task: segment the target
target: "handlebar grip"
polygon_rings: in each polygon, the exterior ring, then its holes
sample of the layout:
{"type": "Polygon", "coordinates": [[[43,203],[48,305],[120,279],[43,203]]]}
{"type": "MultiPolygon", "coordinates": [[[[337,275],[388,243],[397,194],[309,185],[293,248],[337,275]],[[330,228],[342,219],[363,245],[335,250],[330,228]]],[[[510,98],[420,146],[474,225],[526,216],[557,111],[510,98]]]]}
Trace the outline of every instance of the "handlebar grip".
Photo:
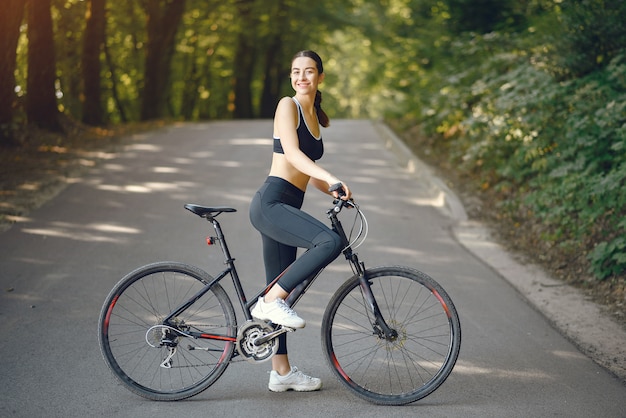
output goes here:
{"type": "Polygon", "coordinates": [[[334,184],[327,190],[331,193],[335,191],[337,191],[340,197],[345,196],[346,194],[343,188],[343,184],[340,182],[334,184]]]}

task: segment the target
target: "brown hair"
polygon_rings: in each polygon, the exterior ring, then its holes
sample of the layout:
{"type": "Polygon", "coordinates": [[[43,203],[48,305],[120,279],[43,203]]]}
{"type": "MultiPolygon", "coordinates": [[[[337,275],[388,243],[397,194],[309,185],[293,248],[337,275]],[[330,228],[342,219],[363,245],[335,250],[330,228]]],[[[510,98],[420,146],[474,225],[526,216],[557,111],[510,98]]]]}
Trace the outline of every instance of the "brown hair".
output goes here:
{"type": "MultiPolygon", "coordinates": [[[[316,93],[314,104],[319,122],[321,126],[326,127],[330,125],[329,117],[323,110],[321,106],[322,98],[322,93],[318,90],[316,93]]],[[[316,52],[309,50],[304,50],[295,54],[292,61],[299,57],[307,57],[313,59],[316,63],[316,67],[320,75],[324,72],[323,67],[322,59],[316,52]]]]}

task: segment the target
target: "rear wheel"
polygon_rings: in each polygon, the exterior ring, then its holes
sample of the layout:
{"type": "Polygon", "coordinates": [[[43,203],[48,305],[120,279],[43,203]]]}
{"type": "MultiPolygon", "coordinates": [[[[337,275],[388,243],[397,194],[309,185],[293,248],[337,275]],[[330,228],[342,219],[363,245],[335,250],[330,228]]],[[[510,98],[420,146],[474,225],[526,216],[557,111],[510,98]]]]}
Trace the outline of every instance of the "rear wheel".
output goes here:
{"type": "Polygon", "coordinates": [[[366,276],[382,315],[388,326],[397,332],[396,338],[385,338],[374,323],[375,319],[362,293],[358,277],[353,277],[343,284],[333,296],[325,312],[322,325],[322,341],[326,359],[339,381],[360,397],[372,402],[385,405],[402,405],[422,399],[438,388],[450,374],[459,354],[461,338],[460,324],[457,312],[449,296],[439,284],[422,272],[404,267],[379,267],[366,271],[366,276]]]}
{"type": "Polygon", "coordinates": [[[178,400],[193,396],[208,388],[220,377],[227,367],[234,351],[237,325],[232,303],[221,286],[216,284],[192,305],[171,321],[171,327],[163,326],[163,320],[207,285],[212,279],[206,272],[185,264],[165,262],[144,266],[128,274],[110,292],[101,310],[98,332],[100,347],[105,361],[116,377],[131,391],[141,396],[155,400],[178,400]],[[187,332],[197,332],[222,336],[221,338],[197,339],[186,337],[187,332]]]}

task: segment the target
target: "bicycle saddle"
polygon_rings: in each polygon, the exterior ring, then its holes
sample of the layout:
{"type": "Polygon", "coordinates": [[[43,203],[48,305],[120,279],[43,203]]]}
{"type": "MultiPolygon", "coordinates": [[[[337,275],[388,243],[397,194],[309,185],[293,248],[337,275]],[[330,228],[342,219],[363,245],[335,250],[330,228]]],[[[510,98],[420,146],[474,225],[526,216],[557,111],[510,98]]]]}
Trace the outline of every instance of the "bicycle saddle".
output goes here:
{"type": "Polygon", "coordinates": [[[204,218],[213,217],[218,215],[223,212],[236,212],[236,209],[224,206],[209,207],[193,204],[185,204],[184,207],[188,210],[197,215],[204,218]]]}

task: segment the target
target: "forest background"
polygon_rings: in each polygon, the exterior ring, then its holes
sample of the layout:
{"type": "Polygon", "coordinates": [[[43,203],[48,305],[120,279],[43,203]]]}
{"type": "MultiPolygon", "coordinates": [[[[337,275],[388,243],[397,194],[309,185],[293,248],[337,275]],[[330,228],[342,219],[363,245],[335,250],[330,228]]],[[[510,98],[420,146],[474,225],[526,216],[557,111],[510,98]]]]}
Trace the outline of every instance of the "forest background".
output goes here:
{"type": "Polygon", "coordinates": [[[170,122],[228,119],[271,118],[279,98],[292,93],[288,79],[290,57],[300,49],[315,49],[325,60],[324,106],[331,118],[371,118],[384,120],[463,197],[471,217],[487,221],[503,244],[565,281],[584,288],[624,323],[626,274],[626,2],[620,0],[322,0],[306,3],[288,0],[4,0],[0,20],[0,216],[5,223],[13,221],[33,207],[32,201],[15,198],[25,193],[42,193],[49,178],[67,178],[72,166],[93,164],[102,149],[114,145],[124,134],[170,122]]]}

